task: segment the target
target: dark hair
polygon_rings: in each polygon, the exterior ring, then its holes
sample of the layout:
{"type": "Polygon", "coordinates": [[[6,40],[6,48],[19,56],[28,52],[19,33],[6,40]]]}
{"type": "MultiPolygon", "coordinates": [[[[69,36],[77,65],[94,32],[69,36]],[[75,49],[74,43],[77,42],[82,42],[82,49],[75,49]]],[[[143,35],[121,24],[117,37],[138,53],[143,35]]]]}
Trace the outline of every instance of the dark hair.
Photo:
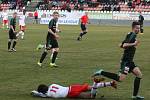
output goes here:
{"type": "Polygon", "coordinates": [[[133,28],[137,25],[140,25],[140,23],[136,21],[135,20],[132,24],[132,28],[133,28]]]}
{"type": "Polygon", "coordinates": [[[59,14],[59,13],[55,11],[55,12],[52,13],[54,14],[59,14]]]}
{"type": "Polygon", "coordinates": [[[17,12],[12,13],[15,14],[17,14],[17,12]]]}
{"type": "Polygon", "coordinates": [[[40,84],[38,87],[37,91],[42,93],[45,94],[48,90],[48,86],[43,84],[40,84]]]}

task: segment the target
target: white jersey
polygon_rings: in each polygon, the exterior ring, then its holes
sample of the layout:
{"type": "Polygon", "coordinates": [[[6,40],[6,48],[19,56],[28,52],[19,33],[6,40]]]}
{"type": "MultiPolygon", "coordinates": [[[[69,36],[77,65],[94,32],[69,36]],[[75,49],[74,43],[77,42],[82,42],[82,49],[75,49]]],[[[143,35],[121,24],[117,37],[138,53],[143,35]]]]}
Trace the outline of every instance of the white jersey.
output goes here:
{"type": "Polygon", "coordinates": [[[51,84],[53,85],[50,85],[47,93],[47,97],[58,98],[66,98],[68,94],[69,90],[69,87],[65,87],[55,84],[51,84]]]}
{"type": "Polygon", "coordinates": [[[3,16],[2,14],[3,20],[8,20],[8,16],[7,12],[3,12],[3,16]]]}
{"type": "Polygon", "coordinates": [[[25,15],[21,15],[19,18],[19,25],[24,26],[25,26],[25,20],[26,16],[25,15]]]}

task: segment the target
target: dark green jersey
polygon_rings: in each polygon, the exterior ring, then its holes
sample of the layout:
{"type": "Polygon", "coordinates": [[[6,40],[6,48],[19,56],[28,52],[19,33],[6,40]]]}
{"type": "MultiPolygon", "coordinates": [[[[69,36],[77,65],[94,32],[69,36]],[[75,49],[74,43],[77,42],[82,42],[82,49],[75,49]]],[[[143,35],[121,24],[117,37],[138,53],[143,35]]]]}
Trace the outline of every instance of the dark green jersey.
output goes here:
{"type": "Polygon", "coordinates": [[[51,29],[55,34],[56,30],[56,26],[57,20],[53,19],[49,22],[49,29],[51,29]]]}
{"type": "MultiPolygon", "coordinates": [[[[122,61],[125,61],[132,62],[135,54],[136,48],[133,46],[129,47],[128,47],[124,49],[124,53],[122,59],[122,61]]],[[[125,39],[122,43],[122,44],[125,43],[133,43],[137,40],[136,39],[137,34],[135,33],[131,32],[129,33],[128,33],[125,39]]]]}
{"type": "Polygon", "coordinates": [[[16,25],[16,18],[11,18],[10,23],[10,25],[12,25],[15,31],[16,25]]]}

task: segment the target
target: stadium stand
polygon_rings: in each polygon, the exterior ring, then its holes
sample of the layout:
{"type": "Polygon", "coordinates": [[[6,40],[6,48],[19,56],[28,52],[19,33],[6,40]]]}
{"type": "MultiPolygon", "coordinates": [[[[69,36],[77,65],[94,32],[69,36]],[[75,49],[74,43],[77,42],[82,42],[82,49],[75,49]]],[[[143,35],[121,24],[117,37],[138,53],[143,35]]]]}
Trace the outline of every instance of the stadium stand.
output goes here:
{"type": "Polygon", "coordinates": [[[40,10],[69,10],[67,11],[75,10],[79,10],[96,11],[132,11],[136,12],[139,11],[146,12],[150,12],[150,0],[2,0],[1,4],[0,5],[0,10],[5,9],[20,9],[26,6],[26,10],[29,11],[34,11],[37,7],[40,10]]]}

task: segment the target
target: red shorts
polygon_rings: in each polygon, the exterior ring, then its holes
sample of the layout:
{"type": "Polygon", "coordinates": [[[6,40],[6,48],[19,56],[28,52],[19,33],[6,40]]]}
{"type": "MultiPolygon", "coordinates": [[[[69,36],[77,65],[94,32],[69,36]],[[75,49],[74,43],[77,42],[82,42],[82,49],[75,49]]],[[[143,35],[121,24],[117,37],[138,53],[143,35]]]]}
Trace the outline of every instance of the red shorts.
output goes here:
{"type": "Polygon", "coordinates": [[[88,91],[89,84],[88,86],[88,84],[84,84],[82,85],[71,85],[69,89],[68,97],[70,98],[74,98],[79,96],[82,92],[84,92],[88,91]]]}
{"type": "Polygon", "coordinates": [[[23,31],[26,29],[26,26],[21,26],[20,24],[20,31],[24,30],[23,31]]]}
{"type": "Polygon", "coordinates": [[[6,24],[8,23],[8,20],[3,20],[3,23],[6,24]]]}

